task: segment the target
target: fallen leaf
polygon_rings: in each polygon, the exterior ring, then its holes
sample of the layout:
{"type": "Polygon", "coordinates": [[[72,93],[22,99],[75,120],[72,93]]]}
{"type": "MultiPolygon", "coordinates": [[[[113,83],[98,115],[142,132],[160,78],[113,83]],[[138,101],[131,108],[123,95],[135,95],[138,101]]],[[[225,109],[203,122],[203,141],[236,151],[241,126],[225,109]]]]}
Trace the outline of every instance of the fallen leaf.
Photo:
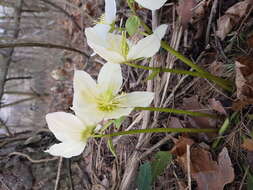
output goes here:
{"type": "Polygon", "coordinates": [[[238,100],[234,103],[233,108],[233,109],[238,111],[239,110],[243,108],[245,106],[253,103],[253,57],[249,56],[242,56],[244,57],[239,57],[235,63],[236,71],[236,81],[235,81],[237,89],[237,96],[238,100]]]}
{"type": "Polygon", "coordinates": [[[252,48],[253,48],[253,36],[252,34],[249,38],[248,36],[247,42],[249,47],[252,48]]]}
{"type": "Polygon", "coordinates": [[[250,4],[251,3],[246,0],[244,1],[242,1],[235,4],[226,11],[224,15],[219,18],[217,22],[218,30],[217,28],[216,35],[223,40],[224,40],[228,33],[230,33],[233,28],[238,24],[244,15],[246,15],[247,11],[249,10],[250,4]]]}
{"type": "MultiPolygon", "coordinates": [[[[218,157],[218,162],[214,161],[211,156],[210,152],[199,146],[191,146],[190,151],[190,161],[191,177],[195,179],[197,183],[199,190],[222,190],[226,184],[231,183],[234,179],[234,171],[227,149],[223,148],[218,157]]],[[[194,141],[188,138],[180,137],[180,138],[170,153],[177,155],[177,162],[181,165],[185,172],[187,172],[187,158],[186,145],[193,145],[194,141]]]]}
{"type": "Polygon", "coordinates": [[[222,114],[227,115],[227,113],[220,101],[219,101],[214,98],[210,99],[208,101],[212,109],[222,114]]]}
{"type": "Polygon", "coordinates": [[[186,28],[188,24],[192,18],[193,14],[193,10],[192,9],[197,5],[196,0],[180,0],[179,3],[178,7],[177,8],[177,12],[181,20],[181,23],[184,28],[186,28]]]}
{"type": "Polygon", "coordinates": [[[242,145],[241,146],[242,148],[248,151],[253,151],[253,140],[248,138],[244,140],[242,145]]]}
{"type": "Polygon", "coordinates": [[[213,74],[220,77],[224,76],[224,74],[225,68],[224,63],[223,63],[219,61],[214,61],[210,64],[209,69],[211,73],[212,74],[213,74]]]}
{"type": "MultiPolygon", "coordinates": [[[[216,121],[217,120],[206,117],[189,117],[189,122],[190,120],[191,125],[200,128],[214,128],[216,125],[216,121]]],[[[198,100],[198,96],[193,96],[189,98],[184,98],[183,101],[183,108],[187,110],[194,111],[199,111],[207,113],[212,113],[208,111],[202,111],[205,107],[201,104],[200,104],[198,100]]]]}
{"type": "Polygon", "coordinates": [[[168,123],[168,126],[171,128],[183,128],[184,127],[182,121],[180,120],[176,117],[171,117],[168,123]]]}

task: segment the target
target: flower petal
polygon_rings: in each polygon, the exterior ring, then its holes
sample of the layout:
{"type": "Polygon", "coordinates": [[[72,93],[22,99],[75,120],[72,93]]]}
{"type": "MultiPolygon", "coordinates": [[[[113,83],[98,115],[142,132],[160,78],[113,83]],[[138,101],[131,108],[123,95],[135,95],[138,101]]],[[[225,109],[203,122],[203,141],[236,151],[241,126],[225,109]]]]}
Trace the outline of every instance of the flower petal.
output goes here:
{"type": "Polygon", "coordinates": [[[149,106],[152,101],[154,97],[154,93],[152,92],[137,92],[139,91],[135,92],[129,93],[122,97],[121,100],[120,99],[122,105],[128,107],[145,107],[149,106]]]}
{"type": "Polygon", "coordinates": [[[121,55],[120,50],[120,41],[121,37],[122,36],[109,33],[107,33],[106,38],[106,40],[103,40],[96,32],[93,28],[86,28],[85,31],[86,36],[88,45],[93,49],[93,51],[103,58],[107,61],[113,63],[120,63],[124,61],[124,57],[121,55]]]}
{"type": "Polygon", "coordinates": [[[115,0],[105,0],[105,20],[106,24],[110,24],[109,25],[113,23],[115,21],[116,17],[116,4],[115,0]]]}
{"type": "Polygon", "coordinates": [[[79,155],[82,153],[86,145],[86,142],[70,141],[66,141],[68,142],[64,142],[57,144],[55,144],[49,148],[49,149],[45,151],[54,156],[59,156],[63,157],[68,158],[79,155]]]}
{"type": "Polygon", "coordinates": [[[53,133],[57,139],[61,141],[80,140],[81,138],[81,132],[86,128],[86,124],[80,121],[77,117],[72,114],[63,112],[53,112],[55,113],[50,113],[46,115],[46,119],[48,126],[48,127],[53,133]]]}
{"type": "Polygon", "coordinates": [[[97,34],[104,42],[106,39],[107,33],[109,32],[111,27],[109,25],[105,24],[99,24],[101,23],[97,24],[93,27],[93,29],[96,35],[97,34]]]}
{"type": "Polygon", "coordinates": [[[167,0],[135,0],[137,3],[146,8],[151,10],[155,10],[160,8],[164,5],[167,0]]]}
{"type": "Polygon", "coordinates": [[[110,63],[106,63],[102,68],[99,73],[98,78],[98,82],[99,88],[101,93],[107,91],[107,90],[111,90],[116,94],[118,93],[121,87],[123,80],[121,68],[120,64],[110,63]]]}
{"type": "MultiPolygon", "coordinates": [[[[73,109],[78,118],[79,118],[83,121],[84,120],[85,122],[88,117],[88,120],[94,123],[98,123],[104,119],[104,113],[98,110],[97,108],[97,104],[95,103],[91,104],[93,103],[87,104],[81,103],[79,106],[73,107],[73,109]]],[[[81,98],[79,98],[79,102],[85,102],[81,100],[83,99],[81,98]]]]}
{"type": "Polygon", "coordinates": [[[138,42],[136,45],[132,46],[128,54],[128,60],[132,60],[140,58],[146,58],[151,57],[156,53],[157,53],[160,48],[161,40],[165,33],[167,28],[167,25],[161,25],[155,30],[153,34],[150,35],[139,41],[138,42]]]}

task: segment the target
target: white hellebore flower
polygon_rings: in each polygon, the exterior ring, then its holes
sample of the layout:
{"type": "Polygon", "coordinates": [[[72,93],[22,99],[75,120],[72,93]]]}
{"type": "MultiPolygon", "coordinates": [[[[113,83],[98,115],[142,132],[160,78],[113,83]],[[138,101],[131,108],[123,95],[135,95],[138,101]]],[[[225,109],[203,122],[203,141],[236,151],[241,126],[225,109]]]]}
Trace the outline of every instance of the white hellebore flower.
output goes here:
{"type": "Polygon", "coordinates": [[[53,133],[58,140],[62,142],[61,143],[53,145],[45,152],[47,152],[54,156],[59,156],[67,158],[74,156],[80,155],[83,151],[86,145],[86,143],[92,132],[95,127],[96,126],[89,123],[86,123],[77,118],[75,115],[69,113],[61,112],[53,112],[55,113],[50,113],[46,115],[46,120],[49,128],[53,133]]]}
{"type": "Polygon", "coordinates": [[[164,5],[167,0],[134,0],[143,7],[148,9],[152,10],[152,11],[160,8],[164,5]]]}
{"type": "Polygon", "coordinates": [[[163,24],[158,27],[154,32],[154,33],[142,39],[135,44],[132,42],[126,39],[126,32],[121,35],[111,33],[107,33],[105,40],[98,35],[94,29],[90,27],[85,29],[85,33],[87,38],[87,43],[93,50],[96,53],[106,60],[107,62],[114,63],[120,63],[128,61],[135,60],[139,58],[145,58],[152,57],[156,53],[157,53],[159,49],[161,44],[161,40],[165,34],[168,25],[163,24]]]}
{"type": "Polygon", "coordinates": [[[74,76],[74,90],[73,109],[76,115],[81,119],[85,120],[84,116],[89,118],[89,120],[94,121],[101,121],[104,119],[115,119],[124,116],[129,115],[132,110],[136,107],[145,107],[149,105],[153,99],[155,93],[149,92],[141,92],[123,93],[119,94],[120,89],[122,85],[123,79],[120,64],[106,63],[102,68],[99,73],[97,82],[93,80],[89,74],[83,71],[76,70],[74,76]]]}
{"type": "Polygon", "coordinates": [[[111,29],[111,25],[113,24],[116,19],[116,4],[115,0],[105,0],[105,14],[101,16],[101,18],[99,22],[93,27],[93,30],[103,39],[105,39],[106,35],[109,31],[111,29]]]}

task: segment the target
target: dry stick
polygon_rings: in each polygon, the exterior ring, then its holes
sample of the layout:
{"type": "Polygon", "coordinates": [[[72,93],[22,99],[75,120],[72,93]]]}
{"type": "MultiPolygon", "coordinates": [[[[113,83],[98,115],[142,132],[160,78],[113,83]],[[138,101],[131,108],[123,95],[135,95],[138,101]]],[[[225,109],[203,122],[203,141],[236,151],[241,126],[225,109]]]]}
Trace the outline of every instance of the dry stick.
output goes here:
{"type": "Polygon", "coordinates": [[[61,157],[60,156],[59,160],[57,172],[57,175],[55,185],[54,190],[57,190],[59,185],[61,171],[63,158],[61,157]]]}
{"type": "Polygon", "coordinates": [[[187,168],[188,182],[188,189],[191,190],[191,171],[190,162],[191,164],[190,155],[190,145],[187,144],[187,148],[186,146],[187,150],[187,168]]]}
{"type": "Polygon", "coordinates": [[[2,48],[6,48],[23,47],[35,47],[50,48],[61,49],[75,52],[80,54],[88,58],[90,58],[90,56],[88,54],[81,50],[71,47],[55,44],[50,43],[38,42],[17,42],[15,43],[8,43],[0,44],[0,49],[2,48]]]}
{"type": "Polygon", "coordinates": [[[56,157],[48,159],[44,159],[36,160],[33,159],[29,156],[23,153],[19,152],[13,152],[8,155],[9,157],[15,155],[21,156],[27,158],[30,162],[35,163],[42,163],[56,160],[59,158],[56,157]]]}
{"type": "Polygon", "coordinates": [[[8,127],[7,127],[5,123],[1,118],[0,121],[0,129],[2,125],[6,131],[8,135],[8,136],[13,137],[13,135],[10,131],[8,127]]]}
{"type": "Polygon", "coordinates": [[[28,79],[32,79],[32,76],[24,76],[22,77],[10,77],[5,79],[5,82],[12,80],[19,80],[28,79]]]}
{"type": "Polygon", "coordinates": [[[12,106],[25,102],[30,101],[39,97],[35,96],[33,97],[25,98],[11,103],[7,104],[5,104],[1,105],[1,108],[12,106]]]}
{"type": "Polygon", "coordinates": [[[211,10],[208,22],[206,34],[205,39],[205,46],[207,46],[209,42],[209,37],[210,33],[211,25],[213,18],[216,13],[217,6],[218,2],[218,0],[214,0],[211,10]]]}
{"type": "Polygon", "coordinates": [[[67,16],[74,24],[79,30],[82,30],[81,26],[79,25],[73,17],[74,16],[72,16],[65,10],[61,7],[54,3],[48,0],[39,0],[41,1],[52,6],[53,7],[59,10],[67,16]]]}

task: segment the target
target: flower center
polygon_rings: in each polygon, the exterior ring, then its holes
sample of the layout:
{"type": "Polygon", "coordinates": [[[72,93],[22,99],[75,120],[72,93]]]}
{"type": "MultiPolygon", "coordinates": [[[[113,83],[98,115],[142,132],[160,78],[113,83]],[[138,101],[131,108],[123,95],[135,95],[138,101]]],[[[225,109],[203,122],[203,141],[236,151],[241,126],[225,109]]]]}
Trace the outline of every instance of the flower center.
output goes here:
{"type": "Polygon", "coordinates": [[[113,92],[110,90],[102,94],[97,98],[96,97],[97,106],[98,104],[98,109],[105,112],[110,112],[114,110],[118,107],[119,107],[120,102],[117,100],[117,96],[113,95],[113,92]]]}

